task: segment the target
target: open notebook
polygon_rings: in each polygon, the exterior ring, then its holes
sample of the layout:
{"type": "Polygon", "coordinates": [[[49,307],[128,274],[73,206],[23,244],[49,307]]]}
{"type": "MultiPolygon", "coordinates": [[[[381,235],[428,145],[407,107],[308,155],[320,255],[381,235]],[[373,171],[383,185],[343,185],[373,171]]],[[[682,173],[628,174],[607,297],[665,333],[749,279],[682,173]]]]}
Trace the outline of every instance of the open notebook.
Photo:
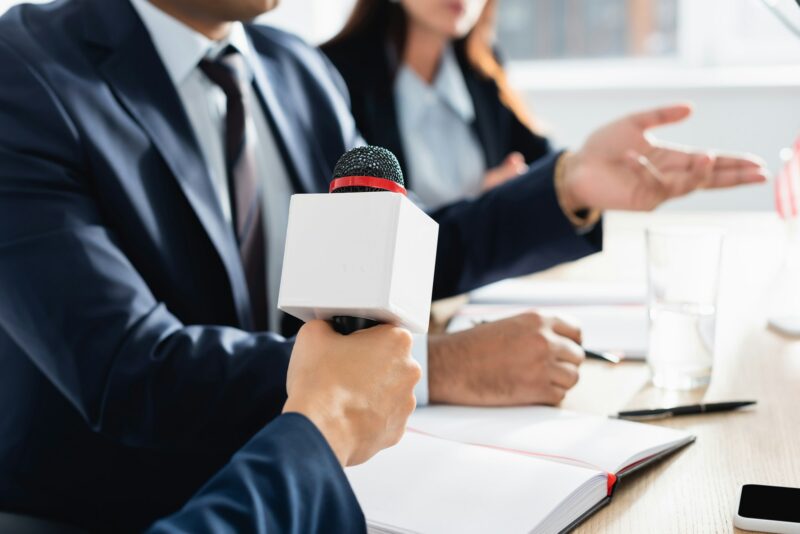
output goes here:
{"type": "Polygon", "coordinates": [[[365,464],[347,469],[347,475],[363,508],[371,532],[414,533],[480,533],[491,532],[516,533],[553,533],[571,530],[610,500],[616,486],[624,476],[692,442],[694,437],[686,433],[656,426],[578,414],[547,407],[503,408],[428,407],[417,410],[409,422],[409,431],[397,446],[382,452],[365,464]]]}

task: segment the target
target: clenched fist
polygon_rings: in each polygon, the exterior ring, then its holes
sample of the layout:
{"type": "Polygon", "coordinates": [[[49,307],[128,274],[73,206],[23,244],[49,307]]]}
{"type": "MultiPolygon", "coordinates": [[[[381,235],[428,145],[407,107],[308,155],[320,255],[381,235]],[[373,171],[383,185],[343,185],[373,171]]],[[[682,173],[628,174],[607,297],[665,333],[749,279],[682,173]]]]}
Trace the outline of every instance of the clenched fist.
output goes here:
{"type": "Polygon", "coordinates": [[[581,333],[579,328],[561,319],[544,316],[534,312],[528,312],[510,318],[480,325],[465,331],[429,339],[429,387],[431,402],[492,406],[543,404],[555,405],[561,401],[566,392],[578,382],[578,366],[584,361],[585,355],[580,345],[581,333]]]}

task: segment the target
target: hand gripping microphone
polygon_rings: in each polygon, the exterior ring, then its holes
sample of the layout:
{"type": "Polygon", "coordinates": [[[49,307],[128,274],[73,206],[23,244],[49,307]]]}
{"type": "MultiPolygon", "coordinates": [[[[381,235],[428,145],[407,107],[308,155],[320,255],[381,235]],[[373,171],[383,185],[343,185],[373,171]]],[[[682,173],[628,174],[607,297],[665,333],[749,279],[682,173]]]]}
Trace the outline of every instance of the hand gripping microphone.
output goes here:
{"type": "Polygon", "coordinates": [[[415,333],[426,333],[428,327],[438,233],[438,225],[406,197],[402,172],[395,156],[387,149],[369,146],[353,149],[342,156],[335,168],[329,194],[294,194],[291,199],[278,308],[302,320],[319,319],[331,320],[337,332],[345,334],[380,323],[388,323],[404,327],[415,333]]]}

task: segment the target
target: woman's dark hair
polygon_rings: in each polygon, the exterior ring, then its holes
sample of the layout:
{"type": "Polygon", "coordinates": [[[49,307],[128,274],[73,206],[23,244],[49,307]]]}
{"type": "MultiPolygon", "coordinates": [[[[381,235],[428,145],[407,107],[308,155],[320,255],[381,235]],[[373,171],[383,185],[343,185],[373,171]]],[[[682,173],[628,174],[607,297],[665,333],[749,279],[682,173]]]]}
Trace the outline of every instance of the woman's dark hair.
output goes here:
{"type": "MultiPolygon", "coordinates": [[[[354,8],[342,31],[321,47],[326,48],[351,48],[361,51],[370,50],[377,53],[384,51],[387,43],[397,58],[388,65],[390,77],[394,77],[402,59],[407,37],[407,15],[401,3],[388,0],[357,0],[354,8]]],[[[493,80],[497,86],[501,101],[514,113],[521,122],[534,131],[535,125],[525,106],[521,97],[511,88],[504,68],[498,60],[493,48],[494,20],[498,0],[488,0],[485,9],[476,25],[469,34],[455,43],[456,48],[463,52],[469,66],[482,77],[493,80]]]]}
{"type": "MultiPolygon", "coordinates": [[[[357,0],[352,12],[341,31],[321,47],[329,47],[346,46],[354,43],[363,44],[369,43],[377,44],[385,40],[393,46],[395,52],[401,54],[405,47],[407,28],[407,16],[400,3],[387,0],[357,0]]],[[[393,65],[391,70],[396,70],[398,65],[393,65]]]]}

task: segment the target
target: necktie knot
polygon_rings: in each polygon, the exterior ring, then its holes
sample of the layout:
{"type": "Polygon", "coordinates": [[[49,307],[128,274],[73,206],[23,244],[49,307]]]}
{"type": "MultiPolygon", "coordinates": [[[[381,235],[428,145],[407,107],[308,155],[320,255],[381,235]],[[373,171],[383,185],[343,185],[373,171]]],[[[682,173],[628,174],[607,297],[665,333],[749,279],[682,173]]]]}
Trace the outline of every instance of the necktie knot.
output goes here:
{"type": "Polygon", "coordinates": [[[210,81],[219,87],[225,95],[227,103],[226,108],[225,150],[229,173],[238,162],[245,144],[246,122],[246,114],[244,93],[245,69],[243,58],[234,47],[228,46],[216,60],[203,59],[199,64],[200,69],[210,81]]]}
{"type": "Polygon", "coordinates": [[[206,59],[200,60],[199,67],[209,80],[220,87],[229,99],[234,98],[241,98],[243,93],[243,86],[249,82],[247,81],[248,75],[247,68],[243,57],[234,47],[229,46],[214,60],[206,59]]]}

